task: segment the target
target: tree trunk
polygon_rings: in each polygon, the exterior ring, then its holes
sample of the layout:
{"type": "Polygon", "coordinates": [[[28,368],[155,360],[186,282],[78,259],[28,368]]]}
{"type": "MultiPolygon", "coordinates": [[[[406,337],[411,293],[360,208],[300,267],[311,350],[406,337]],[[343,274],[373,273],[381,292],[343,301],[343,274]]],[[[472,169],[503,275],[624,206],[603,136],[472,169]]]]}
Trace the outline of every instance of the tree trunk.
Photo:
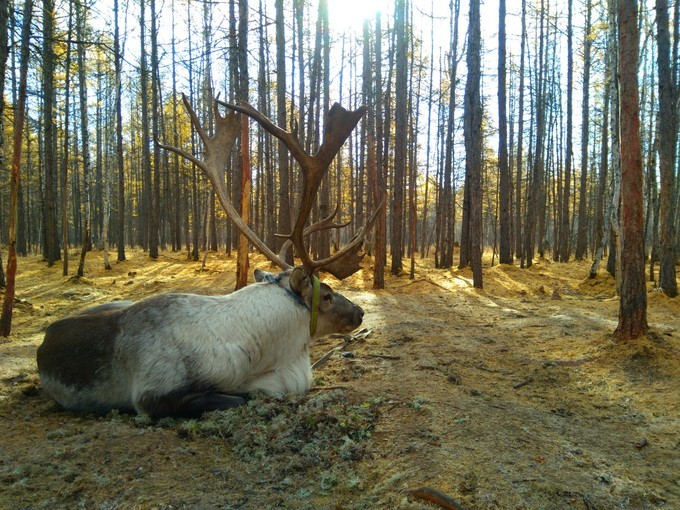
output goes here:
{"type": "MultiPolygon", "coordinates": [[[[374,260],[373,289],[384,289],[384,271],[386,256],[386,205],[380,212],[375,226],[374,260]]],[[[383,144],[384,140],[383,123],[383,99],[376,93],[374,98],[375,106],[375,115],[376,123],[375,146],[376,188],[382,190],[383,193],[387,193],[383,157],[383,144]]],[[[376,91],[382,90],[382,40],[381,17],[380,11],[376,11],[376,15],[374,56],[375,60],[375,82],[374,87],[376,91]]]]}
{"type": "MultiPolygon", "coordinates": [[[[149,168],[149,176],[148,181],[152,186],[150,193],[151,200],[149,206],[150,213],[149,224],[149,257],[157,260],[159,253],[160,219],[160,171],[161,161],[159,144],[154,143],[153,168],[149,168]]],[[[157,34],[158,28],[156,6],[155,0],[150,0],[151,20],[151,80],[152,102],[151,112],[152,120],[152,134],[154,142],[159,140],[159,120],[161,113],[161,109],[159,97],[159,89],[158,68],[159,64],[157,34]]],[[[147,146],[150,140],[145,137],[144,141],[147,146]]]]}
{"type": "MultiPolygon", "coordinates": [[[[428,230],[429,183],[430,177],[431,149],[432,108],[434,100],[433,92],[434,84],[434,37],[431,38],[430,55],[430,78],[428,88],[427,105],[428,103],[427,114],[427,119],[425,169],[425,173],[424,182],[425,182],[423,203],[421,229],[420,254],[421,260],[429,255],[428,230]]],[[[431,19],[431,32],[434,33],[434,15],[431,19]]]]}
{"type": "Polygon", "coordinates": [[[78,42],[77,50],[80,110],[81,144],[81,153],[83,165],[83,198],[84,202],[82,244],[79,265],[77,271],[77,276],[82,277],[84,273],[84,266],[86,254],[90,248],[91,230],[91,199],[90,194],[92,165],[90,156],[87,102],[87,85],[85,35],[86,21],[86,13],[83,4],[78,4],[76,8],[77,21],[76,22],[78,42]]]}
{"type": "MultiPolygon", "coordinates": [[[[191,176],[191,243],[187,242],[188,249],[188,259],[194,261],[199,261],[199,248],[201,221],[198,186],[198,175],[196,165],[192,163],[191,176]]],[[[190,61],[193,61],[192,57],[191,20],[191,0],[187,1],[187,41],[190,61]]],[[[189,82],[190,98],[194,98],[194,90],[193,67],[189,66],[189,82]]],[[[192,130],[191,145],[192,154],[196,154],[196,133],[192,130]]],[[[233,44],[234,51],[237,44],[233,44]]],[[[231,65],[232,59],[229,60],[231,65]]]]}
{"type": "MultiPolygon", "coordinates": [[[[69,266],[69,240],[68,217],[68,175],[70,135],[69,131],[70,113],[70,100],[71,96],[70,91],[71,65],[71,44],[68,44],[66,50],[65,75],[64,119],[63,130],[63,151],[61,171],[62,189],[62,209],[61,213],[62,231],[63,260],[62,265],[62,276],[68,276],[69,266]]],[[[71,40],[72,36],[72,28],[73,20],[72,3],[69,3],[68,39],[71,40]]]]}
{"type": "Polygon", "coordinates": [[[579,205],[578,218],[577,243],[575,256],[577,260],[582,260],[586,257],[587,239],[587,226],[588,222],[586,212],[587,181],[588,171],[588,160],[589,118],[590,81],[591,49],[592,44],[591,37],[591,19],[592,5],[591,0],[587,0],[587,6],[586,23],[584,31],[584,58],[582,108],[581,158],[580,172],[581,170],[579,193],[579,205]]]}
{"type": "Polygon", "coordinates": [[[521,199],[522,183],[523,161],[524,119],[524,76],[526,37],[526,0],[522,0],[521,30],[519,84],[518,139],[516,162],[515,197],[515,255],[520,257],[524,261],[522,245],[522,203],[521,199]]]}
{"type": "Polygon", "coordinates": [[[639,119],[638,64],[639,38],[637,20],[637,0],[619,0],[618,6],[619,14],[619,68],[620,100],[620,159],[622,174],[621,194],[622,198],[622,283],[620,299],[619,320],[615,335],[621,341],[631,340],[646,334],[648,330],[647,317],[647,299],[645,283],[642,196],[642,162],[639,119]]]}
{"type": "Polygon", "coordinates": [[[656,15],[658,49],[657,58],[659,102],[658,120],[659,124],[658,135],[658,148],[660,172],[660,217],[661,225],[660,248],[659,287],[668,297],[676,297],[678,293],[675,266],[676,262],[675,243],[675,214],[676,210],[675,175],[675,159],[677,147],[677,134],[675,118],[677,106],[670,64],[670,48],[668,0],[656,0],[656,15]]]}
{"type": "MultiPolygon", "coordinates": [[[[450,36],[450,52],[448,65],[449,79],[449,95],[444,148],[443,146],[444,156],[442,200],[440,218],[440,257],[438,267],[449,268],[453,266],[453,253],[455,242],[455,183],[453,166],[455,158],[455,113],[457,101],[456,91],[458,58],[458,38],[460,7],[460,0],[456,0],[450,3],[450,15],[451,19],[450,36]]],[[[463,221],[461,237],[460,265],[466,265],[469,261],[469,253],[467,211],[463,205],[463,221]]]]}
{"type": "MultiPolygon", "coordinates": [[[[0,76],[6,76],[6,65],[9,54],[8,33],[9,11],[9,2],[2,2],[0,5],[0,76]]],[[[3,113],[5,110],[5,102],[4,98],[5,90],[5,80],[0,78],[0,147],[4,147],[4,132],[5,134],[4,123],[5,117],[3,113]]],[[[5,288],[6,284],[6,279],[2,262],[2,258],[0,254],[0,288],[5,288]]],[[[0,151],[0,168],[5,168],[5,164],[4,151],[0,151]]]]}
{"type": "Polygon", "coordinates": [[[482,127],[482,111],[480,95],[481,39],[480,14],[480,0],[470,0],[470,11],[469,18],[467,63],[468,71],[465,96],[464,128],[466,155],[466,173],[469,177],[470,190],[469,195],[469,246],[470,260],[473,271],[473,284],[475,288],[483,288],[481,259],[482,255],[482,193],[481,182],[483,138],[482,127]]]}
{"type": "Polygon", "coordinates": [[[539,254],[542,250],[541,230],[540,225],[538,235],[536,231],[543,205],[544,157],[545,131],[546,124],[545,117],[546,110],[545,91],[544,50],[545,1],[541,0],[540,18],[539,50],[537,55],[536,82],[536,135],[533,165],[533,172],[530,189],[527,199],[527,210],[524,236],[523,259],[525,267],[532,267],[535,245],[539,244],[539,254]]]}
{"type": "MultiPolygon", "coordinates": [[[[330,43],[328,9],[328,0],[319,0],[319,14],[321,30],[321,35],[322,57],[321,63],[322,67],[322,81],[323,91],[320,103],[320,111],[325,115],[330,109],[330,43]]],[[[319,218],[327,217],[331,213],[330,200],[330,183],[331,181],[330,172],[326,172],[319,191],[319,218]]],[[[319,241],[319,246],[318,253],[319,257],[330,257],[330,230],[323,230],[318,233],[319,241]]],[[[363,209],[363,192],[358,201],[361,205],[360,209],[363,209]]],[[[361,176],[364,170],[363,165],[359,172],[361,176]]]]}
{"type": "Polygon", "coordinates": [[[499,161],[500,187],[499,193],[500,225],[499,260],[501,264],[513,264],[511,241],[511,177],[508,164],[507,127],[507,103],[506,80],[506,32],[505,28],[506,8],[505,0],[499,0],[499,21],[498,90],[499,124],[499,152],[498,157],[499,161]]]}
{"type": "Polygon", "coordinates": [[[125,174],[123,144],[122,111],[122,78],[121,74],[122,50],[120,46],[119,21],[118,17],[119,11],[119,0],[114,0],[114,50],[115,84],[116,148],[116,159],[118,182],[118,207],[117,244],[117,261],[126,261],[125,248],[125,174]]]}
{"type": "Polygon", "coordinates": [[[43,128],[44,140],[43,144],[44,158],[43,230],[44,234],[43,255],[50,268],[60,257],[60,249],[57,234],[56,182],[57,178],[57,159],[56,98],[54,79],[56,58],[54,47],[54,0],[44,0],[43,5],[43,67],[42,71],[43,101],[43,128]]]}
{"type": "MultiPolygon", "coordinates": [[[[391,231],[391,273],[397,275],[401,272],[403,265],[402,261],[403,251],[403,238],[402,234],[403,222],[404,186],[406,169],[406,147],[408,132],[408,125],[406,108],[397,107],[395,113],[394,185],[393,190],[391,231]]],[[[395,101],[396,105],[405,105],[407,100],[407,57],[407,48],[406,11],[405,0],[395,0],[396,60],[395,101]]]]}
{"type": "Polygon", "coordinates": [[[571,185],[572,161],[573,151],[572,147],[573,127],[573,45],[573,0],[568,0],[568,17],[567,36],[568,40],[567,47],[568,56],[567,79],[567,122],[566,145],[566,161],[564,175],[564,182],[561,199],[562,203],[560,234],[559,245],[559,260],[562,262],[568,262],[570,254],[570,213],[569,208],[571,185]]]}
{"type": "Polygon", "coordinates": [[[11,334],[11,325],[15,292],[15,280],[17,268],[16,239],[16,232],[18,201],[18,193],[20,182],[22,136],[25,118],[25,109],[27,93],[27,83],[30,35],[33,1],[27,0],[24,5],[21,47],[20,79],[18,103],[14,119],[13,152],[11,172],[8,247],[8,263],[6,277],[6,285],[0,321],[0,336],[7,337],[11,334]]]}
{"type": "MultiPolygon", "coordinates": [[[[242,114],[240,143],[241,151],[241,179],[240,214],[244,222],[248,225],[250,214],[250,162],[248,128],[248,118],[242,114]]],[[[248,20],[248,0],[239,0],[239,50],[238,54],[239,70],[239,88],[238,97],[240,101],[248,102],[247,38],[248,20]]],[[[239,236],[237,258],[237,269],[236,290],[246,286],[248,277],[248,255],[249,241],[242,232],[239,236]]]]}
{"type": "MultiPolygon", "coordinates": [[[[251,175],[249,145],[248,116],[242,114],[241,119],[241,198],[240,203],[241,207],[240,214],[244,223],[248,224],[250,219],[250,209],[251,175]]],[[[237,274],[235,291],[247,285],[249,266],[249,259],[248,254],[249,242],[245,235],[241,234],[239,237],[237,256],[237,274]]]]}
{"type": "Polygon", "coordinates": [[[141,126],[142,132],[141,136],[142,166],[142,198],[140,202],[139,221],[139,243],[145,251],[149,248],[149,241],[151,233],[151,220],[153,196],[152,192],[151,155],[149,144],[150,135],[149,116],[149,101],[148,97],[149,85],[146,43],[146,0],[140,0],[140,78],[141,126]]]}
{"type": "MultiPolygon", "coordinates": [[[[288,128],[286,97],[286,47],[283,0],[276,0],[276,48],[277,68],[276,73],[277,121],[279,126],[284,129],[288,128]]],[[[278,153],[279,178],[280,186],[278,192],[279,199],[278,232],[289,234],[292,230],[291,220],[290,185],[290,156],[284,143],[278,140],[278,153]]],[[[287,263],[293,263],[293,254],[291,249],[286,256],[287,263]]],[[[276,251],[280,250],[284,240],[278,237],[276,251]]]]}
{"type": "MultiPolygon", "coordinates": [[[[182,250],[181,227],[181,214],[183,194],[179,171],[179,154],[173,153],[171,182],[173,183],[171,190],[174,195],[171,199],[171,224],[172,252],[182,250]]],[[[178,118],[177,74],[175,23],[175,6],[173,0],[171,5],[172,19],[171,45],[172,71],[172,118],[173,146],[179,147],[178,118]]]]}

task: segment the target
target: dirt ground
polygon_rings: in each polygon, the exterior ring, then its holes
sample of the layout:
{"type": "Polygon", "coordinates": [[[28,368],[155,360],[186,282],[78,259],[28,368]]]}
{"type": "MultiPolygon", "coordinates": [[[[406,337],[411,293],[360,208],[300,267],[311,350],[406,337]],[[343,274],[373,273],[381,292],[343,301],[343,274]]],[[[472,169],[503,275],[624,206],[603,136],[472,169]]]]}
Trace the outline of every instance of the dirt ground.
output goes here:
{"type": "MultiPolygon", "coordinates": [[[[160,422],[114,413],[104,416],[64,413],[40,390],[34,355],[49,322],[84,307],[120,298],[140,299],[158,292],[230,293],[235,281],[234,261],[221,254],[209,253],[205,266],[166,251],[154,262],[140,252],[128,252],[129,260],[104,271],[100,252],[88,254],[85,278],[62,277],[60,265],[50,269],[37,257],[20,258],[13,331],[8,341],[0,341],[0,509],[91,509],[269,508],[422,509],[435,507],[411,492],[425,485],[457,499],[466,509],[680,509],[680,298],[672,300],[650,287],[648,315],[653,334],[632,344],[620,345],[612,339],[619,309],[612,279],[603,273],[590,281],[587,263],[558,264],[543,260],[527,270],[506,266],[484,267],[484,291],[473,290],[470,271],[435,270],[430,260],[418,261],[416,278],[387,276],[385,290],[372,291],[370,260],[365,270],[342,282],[324,279],[366,310],[363,326],[371,332],[366,338],[327,338],[313,346],[313,361],[337,347],[330,359],[315,370],[315,387],[306,398],[275,401],[261,397],[230,414],[212,413],[201,420],[164,420],[160,422]]],[[[269,267],[255,256],[251,266],[269,267]]]]}

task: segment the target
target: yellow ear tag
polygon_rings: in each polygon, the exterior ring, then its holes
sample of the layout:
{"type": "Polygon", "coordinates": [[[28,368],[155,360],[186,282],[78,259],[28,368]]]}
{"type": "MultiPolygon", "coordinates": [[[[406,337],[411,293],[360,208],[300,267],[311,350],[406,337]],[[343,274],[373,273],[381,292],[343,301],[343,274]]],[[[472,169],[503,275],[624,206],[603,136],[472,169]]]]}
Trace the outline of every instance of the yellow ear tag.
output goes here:
{"type": "Polygon", "coordinates": [[[310,336],[313,336],[317,328],[318,314],[319,297],[320,291],[320,283],[318,278],[314,275],[312,276],[313,284],[313,292],[311,310],[310,332],[310,336]]]}

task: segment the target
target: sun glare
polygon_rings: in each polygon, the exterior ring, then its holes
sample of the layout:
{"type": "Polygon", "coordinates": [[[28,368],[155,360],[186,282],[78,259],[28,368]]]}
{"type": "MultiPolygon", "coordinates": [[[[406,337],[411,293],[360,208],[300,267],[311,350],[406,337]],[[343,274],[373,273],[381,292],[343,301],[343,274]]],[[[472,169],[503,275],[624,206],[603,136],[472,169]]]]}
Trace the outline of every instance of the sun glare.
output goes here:
{"type": "Polygon", "coordinates": [[[390,4],[389,0],[328,0],[329,12],[329,23],[331,31],[339,33],[352,32],[359,33],[362,31],[364,20],[368,18],[372,22],[375,18],[376,12],[380,11],[384,15],[388,10],[390,4]]]}

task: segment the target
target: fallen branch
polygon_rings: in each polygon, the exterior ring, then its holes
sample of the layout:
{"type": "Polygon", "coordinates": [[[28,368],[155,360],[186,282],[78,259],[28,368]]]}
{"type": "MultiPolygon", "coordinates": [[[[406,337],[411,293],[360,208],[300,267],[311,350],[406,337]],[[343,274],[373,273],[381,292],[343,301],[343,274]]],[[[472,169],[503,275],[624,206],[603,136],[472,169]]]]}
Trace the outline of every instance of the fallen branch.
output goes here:
{"type": "Polygon", "coordinates": [[[348,335],[344,336],[342,344],[335,347],[326,353],[318,360],[312,365],[312,369],[316,369],[324,364],[331,358],[334,353],[344,349],[349,343],[353,341],[362,340],[366,338],[370,335],[371,331],[367,328],[363,328],[353,335],[348,335]]]}
{"type": "Polygon", "coordinates": [[[532,377],[530,377],[520,382],[513,385],[513,389],[517,389],[529,384],[534,381],[532,377]]]}
{"type": "Polygon", "coordinates": [[[371,357],[379,358],[389,360],[400,360],[401,356],[390,355],[374,354],[369,354],[366,356],[371,357]]]}
{"type": "Polygon", "coordinates": [[[323,365],[331,358],[334,353],[339,351],[343,349],[348,345],[349,341],[349,337],[345,337],[343,343],[335,347],[326,353],[318,360],[311,365],[313,370],[323,365]]]}
{"type": "Polygon", "coordinates": [[[441,491],[435,488],[427,486],[423,486],[414,490],[409,491],[409,495],[414,498],[420,499],[437,505],[446,510],[465,510],[465,508],[457,501],[441,491]]]}

